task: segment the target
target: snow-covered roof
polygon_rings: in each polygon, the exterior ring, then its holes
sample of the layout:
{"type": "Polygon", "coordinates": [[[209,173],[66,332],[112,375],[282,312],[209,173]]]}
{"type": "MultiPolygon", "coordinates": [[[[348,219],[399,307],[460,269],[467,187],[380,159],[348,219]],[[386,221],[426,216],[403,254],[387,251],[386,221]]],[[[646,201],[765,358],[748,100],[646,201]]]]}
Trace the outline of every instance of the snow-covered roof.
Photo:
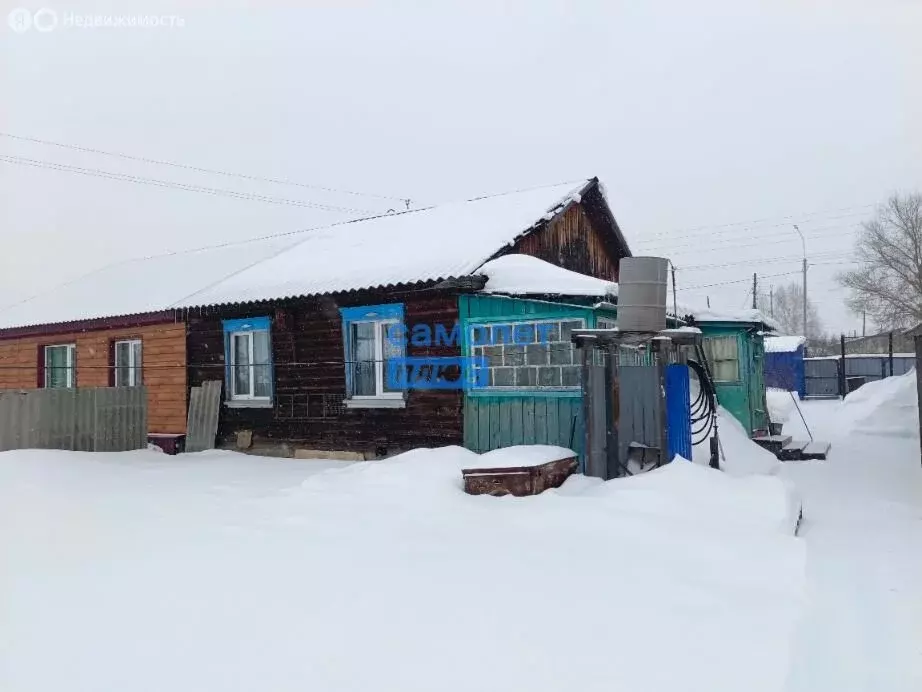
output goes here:
{"type": "Polygon", "coordinates": [[[510,254],[498,258],[483,265],[476,273],[489,277],[483,292],[516,295],[531,295],[606,296],[617,296],[617,284],[565,269],[528,255],[510,254]]]}
{"type": "Polygon", "coordinates": [[[282,236],[122,262],[90,274],[0,312],[0,329],[147,313],[179,308],[250,302],[404,284],[472,275],[491,257],[546,220],[551,219],[587,193],[598,182],[592,178],[575,186],[573,182],[346,222],[282,236]]]}
{"type": "Polygon", "coordinates": [[[764,343],[765,352],[770,353],[790,353],[795,351],[806,344],[806,338],[803,336],[773,336],[765,338],[764,343]]]}
{"type": "Polygon", "coordinates": [[[134,315],[167,310],[203,287],[219,282],[230,273],[255,264],[298,242],[296,238],[286,237],[252,243],[230,245],[206,250],[168,254],[119,262],[78,278],[0,311],[0,329],[69,322],[87,319],[134,315]]]}
{"type": "Polygon", "coordinates": [[[679,312],[684,315],[692,315],[697,322],[730,322],[763,324],[774,330],[781,330],[780,324],[767,315],[757,309],[746,308],[740,309],[704,308],[685,306],[679,305],[679,312]]]}

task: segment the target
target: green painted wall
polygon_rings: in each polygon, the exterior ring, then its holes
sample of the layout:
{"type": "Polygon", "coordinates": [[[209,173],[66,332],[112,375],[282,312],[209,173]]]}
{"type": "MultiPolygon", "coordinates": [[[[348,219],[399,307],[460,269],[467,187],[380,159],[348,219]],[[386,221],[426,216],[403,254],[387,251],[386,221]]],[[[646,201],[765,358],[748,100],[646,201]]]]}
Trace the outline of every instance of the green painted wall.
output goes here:
{"type": "Polygon", "coordinates": [[[768,426],[767,414],[765,410],[765,391],[763,367],[764,349],[764,338],[758,333],[761,326],[749,323],[698,323],[704,338],[711,336],[737,336],[740,379],[736,382],[714,382],[718,402],[738,420],[748,432],[767,430],[768,426]]]}
{"type": "MultiPolygon", "coordinates": [[[[464,447],[480,453],[511,445],[532,444],[545,444],[571,448],[581,454],[583,443],[582,397],[579,390],[556,390],[517,392],[495,392],[474,390],[464,393],[464,447]]],[[[595,311],[588,306],[484,295],[459,297],[463,355],[470,355],[468,340],[468,324],[529,318],[536,319],[584,319],[588,328],[595,327],[595,311]]],[[[615,317],[614,312],[600,310],[597,315],[615,317]]]]}

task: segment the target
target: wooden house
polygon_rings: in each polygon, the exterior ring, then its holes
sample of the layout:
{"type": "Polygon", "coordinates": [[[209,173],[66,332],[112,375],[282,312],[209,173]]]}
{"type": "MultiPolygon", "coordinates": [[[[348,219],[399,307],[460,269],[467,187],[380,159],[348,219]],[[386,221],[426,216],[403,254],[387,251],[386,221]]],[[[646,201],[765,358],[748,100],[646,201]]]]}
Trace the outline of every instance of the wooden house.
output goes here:
{"type": "MultiPolygon", "coordinates": [[[[468,345],[464,335],[471,318],[502,318],[520,299],[482,293],[490,279],[480,271],[486,263],[508,255],[526,255],[582,275],[588,294],[542,316],[557,319],[559,330],[578,319],[595,325],[600,290],[617,280],[619,259],[631,253],[596,178],[577,185],[559,185],[330,225],[322,229],[139,260],[111,267],[0,313],[0,366],[9,358],[17,362],[16,377],[3,382],[2,387],[81,386],[88,382],[148,385],[151,432],[183,432],[188,388],[210,379],[225,383],[218,437],[228,446],[240,442],[285,454],[312,454],[322,449],[377,457],[421,445],[462,444],[465,440],[465,416],[482,416],[480,402],[467,402],[461,388],[396,387],[389,375],[390,360],[456,358],[460,367],[468,345]]],[[[534,399],[573,398],[573,374],[548,360],[545,371],[534,370],[535,383],[520,385],[546,394],[534,399]]],[[[565,439],[559,433],[563,416],[558,410],[555,444],[565,439]]]]}

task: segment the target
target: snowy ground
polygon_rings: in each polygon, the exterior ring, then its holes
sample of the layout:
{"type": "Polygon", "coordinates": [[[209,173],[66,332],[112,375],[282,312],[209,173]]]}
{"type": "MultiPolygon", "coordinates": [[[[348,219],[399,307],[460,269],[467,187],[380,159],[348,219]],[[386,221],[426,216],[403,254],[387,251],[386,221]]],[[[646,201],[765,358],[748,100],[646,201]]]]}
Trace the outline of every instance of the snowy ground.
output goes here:
{"type": "MultiPolygon", "coordinates": [[[[743,476],[746,467],[770,472],[775,465],[756,450],[729,475],[685,463],[636,478],[605,483],[579,477],[537,498],[468,497],[460,491],[460,468],[479,465],[477,456],[459,449],[421,450],[390,461],[357,464],[252,458],[221,452],[172,458],[150,452],[104,455],[36,451],[0,453],[0,691],[9,692],[330,690],[409,692],[416,690],[641,691],[919,690],[922,601],[922,490],[916,438],[842,436],[840,405],[806,403],[805,414],[836,447],[830,462],[785,465],[780,474],[804,493],[806,513],[802,539],[786,535],[787,493],[777,476],[743,476]]],[[[729,457],[752,450],[725,422],[722,428],[729,457]]]]}
{"type": "MultiPolygon", "coordinates": [[[[784,464],[783,477],[795,483],[803,495],[806,515],[800,534],[807,545],[807,606],[795,644],[795,658],[787,688],[791,692],[827,690],[909,692],[922,691],[922,469],[917,432],[918,419],[906,419],[904,406],[878,408],[854,413],[838,401],[809,401],[800,403],[816,437],[833,443],[828,461],[784,464]],[[877,419],[875,435],[866,421],[877,419]],[[850,432],[850,424],[863,432],[850,432]]],[[[804,429],[795,413],[784,432],[802,438],[804,429]]],[[[913,389],[915,374],[910,374],[913,389]]]]}

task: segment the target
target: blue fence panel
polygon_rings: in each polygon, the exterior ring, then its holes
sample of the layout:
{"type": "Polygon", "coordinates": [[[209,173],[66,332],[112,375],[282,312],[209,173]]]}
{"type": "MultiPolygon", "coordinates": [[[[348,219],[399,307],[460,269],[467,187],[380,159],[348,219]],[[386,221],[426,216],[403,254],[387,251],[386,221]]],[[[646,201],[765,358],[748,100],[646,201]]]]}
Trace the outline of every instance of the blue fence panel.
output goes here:
{"type": "Polygon", "coordinates": [[[690,409],[690,389],[689,368],[683,364],[673,364],[667,366],[665,372],[666,394],[666,409],[669,451],[668,458],[672,459],[676,454],[690,461],[692,457],[692,443],[690,409]]]}

